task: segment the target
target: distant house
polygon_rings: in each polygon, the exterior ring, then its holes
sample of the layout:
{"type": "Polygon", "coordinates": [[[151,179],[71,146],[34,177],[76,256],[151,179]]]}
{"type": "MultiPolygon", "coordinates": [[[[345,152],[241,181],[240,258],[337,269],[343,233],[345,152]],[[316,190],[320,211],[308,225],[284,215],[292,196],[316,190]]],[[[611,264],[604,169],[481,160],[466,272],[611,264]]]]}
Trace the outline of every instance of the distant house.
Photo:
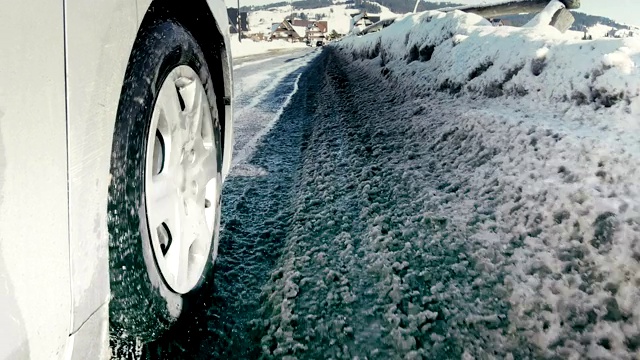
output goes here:
{"type": "Polygon", "coordinates": [[[308,44],[312,46],[317,46],[318,42],[325,43],[326,34],[326,25],[323,29],[317,24],[313,24],[312,26],[307,28],[306,36],[308,44]]]}
{"type": "Polygon", "coordinates": [[[326,33],[328,30],[328,24],[326,20],[310,20],[294,19],[292,23],[292,25],[296,26],[300,26],[304,27],[308,29],[313,27],[317,27],[322,33],[326,33]]]}
{"type": "MultiPolygon", "coordinates": [[[[227,8],[227,10],[229,21],[229,30],[231,34],[238,34],[238,8],[227,8]]],[[[247,20],[247,12],[240,12],[241,28],[242,32],[248,32],[249,30],[247,20]]]]}
{"type": "Polygon", "coordinates": [[[306,41],[314,46],[318,41],[322,41],[324,43],[328,29],[328,25],[327,21],[313,20],[309,20],[295,19],[290,23],[295,27],[305,28],[304,36],[306,41]]]}
{"type": "Polygon", "coordinates": [[[381,20],[379,15],[369,15],[364,9],[360,13],[352,14],[351,17],[350,32],[360,31],[369,26],[381,20]]]}
{"type": "Polygon", "coordinates": [[[306,27],[293,25],[288,18],[279,23],[272,24],[269,40],[286,40],[292,42],[297,42],[304,41],[306,34],[306,27]]]}

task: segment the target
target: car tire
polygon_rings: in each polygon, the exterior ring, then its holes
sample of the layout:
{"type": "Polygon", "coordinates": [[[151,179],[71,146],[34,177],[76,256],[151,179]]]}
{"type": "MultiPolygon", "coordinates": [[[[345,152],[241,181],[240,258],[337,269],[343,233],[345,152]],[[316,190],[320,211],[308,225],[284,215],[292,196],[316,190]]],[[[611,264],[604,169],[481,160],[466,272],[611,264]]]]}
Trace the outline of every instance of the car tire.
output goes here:
{"type": "MultiPolygon", "coordinates": [[[[110,276],[111,296],[109,309],[112,338],[131,339],[144,343],[157,339],[180,315],[187,301],[186,292],[193,294],[210,277],[217,250],[219,224],[222,157],[222,139],[221,128],[211,76],[203,52],[192,35],[179,22],[168,20],[154,24],[140,32],[135,42],[126,72],[117,113],[112,149],[108,210],[110,276]],[[206,160],[215,159],[215,164],[207,162],[215,173],[215,191],[205,203],[215,208],[212,222],[206,225],[212,233],[209,239],[201,240],[202,244],[210,242],[208,251],[203,244],[200,248],[207,256],[199,264],[204,267],[198,276],[190,272],[190,280],[196,284],[185,286],[190,291],[176,291],[163,271],[154,236],[161,236],[149,224],[155,204],[148,196],[149,159],[156,156],[156,148],[165,151],[166,144],[158,143],[160,136],[156,133],[155,141],[150,140],[155,113],[160,105],[163,86],[176,71],[184,69],[195,76],[189,79],[202,85],[201,97],[207,101],[200,109],[210,109],[211,117],[200,126],[212,130],[207,134],[211,139],[206,160]],[[148,151],[153,141],[154,152],[151,158],[148,151]]],[[[186,111],[182,97],[178,96],[182,111],[186,111]]],[[[188,208],[187,199],[176,207],[188,208]]],[[[161,252],[172,251],[166,243],[161,252]]],[[[194,198],[201,191],[193,189],[194,198]]],[[[176,86],[176,90],[179,95],[183,90],[176,86]]],[[[165,153],[161,162],[168,161],[165,153]]],[[[204,111],[203,119],[208,118],[204,111]]]]}

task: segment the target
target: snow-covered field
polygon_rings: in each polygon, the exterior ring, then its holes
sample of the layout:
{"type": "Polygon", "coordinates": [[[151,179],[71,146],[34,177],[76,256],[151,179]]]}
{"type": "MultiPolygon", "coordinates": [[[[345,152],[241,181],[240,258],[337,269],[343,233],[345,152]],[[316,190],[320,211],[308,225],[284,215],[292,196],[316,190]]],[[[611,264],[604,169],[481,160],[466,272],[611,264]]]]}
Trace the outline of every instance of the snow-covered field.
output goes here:
{"type": "MultiPolygon", "coordinates": [[[[633,33],[634,37],[640,37],[640,28],[634,26],[630,26],[630,29],[615,29],[610,26],[608,26],[601,24],[597,24],[587,29],[587,33],[595,39],[607,37],[613,29],[613,35],[616,35],[620,37],[630,37],[630,32],[633,33]]],[[[573,31],[571,32],[577,39],[581,39],[584,35],[584,32],[580,31],[573,31]]]]}

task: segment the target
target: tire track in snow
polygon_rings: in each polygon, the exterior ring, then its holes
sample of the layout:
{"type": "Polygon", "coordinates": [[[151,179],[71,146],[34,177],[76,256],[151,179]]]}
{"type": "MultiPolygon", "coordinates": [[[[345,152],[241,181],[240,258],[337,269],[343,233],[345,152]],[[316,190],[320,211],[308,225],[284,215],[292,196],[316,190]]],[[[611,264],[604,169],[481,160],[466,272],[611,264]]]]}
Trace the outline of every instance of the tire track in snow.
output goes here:
{"type": "Polygon", "coordinates": [[[261,128],[245,143],[235,152],[232,163],[232,168],[247,161],[247,159],[255,150],[260,140],[271,130],[273,126],[280,118],[284,110],[289,104],[293,95],[298,91],[298,82],[301,75],[301,71],[296,71],[285,78],[280,84],[281,92],[277,95],[273,97],[265,99],[261,102],[260,106],[255,106],[253,110],[262,110],[263,107],[266,108],[266,116],[271,119],[263,124],[261,128]]]}
{"type": "Polygon", "coordinates": [[[473,283],[483,275],[475,269],[466,234],[444,214],[440,215],[428,198],[447,191],[439,185],[448,174],[429,175],[437,167],[419,139],[423,135],[412,133],[411,120],[413,107],[406,108],[403,95],[383,91],[379,80],[330,57],[320,97],[324,102],[308,114],[312,119],[311,139],[304,153],[304,162],[294,204],[295,213],[286,240],[286,249],[266,289],[262,320],[266,325],[261,341],[267,358],[338,359],[460,358],[469,346],[472,351],[499,344],[507,307],[503,299],[490,295],[499,291],[497,280],[490,280],[473,290],[473,283]]]}
{"type": "MultiPolygon", "coordinates": [[[[243,80],[238,81],[236,87],[237,96],[235,104],[238,109],[234,116],[234,153],[232,167],[242,164],[252,155],[261,139],[271,129],[282,113],[283,109],[287,106],[292,96],[297,90],[298,80],[306,65],[316,56],[313,52],[300,57],[291,59],[274,59],[269,62],[283,61],[283,63],[276,66],[274,70],[249,76],[264,78],[258,84],[250,84],[247,88],[243,84],[243,80]]],[[[237,169],[238,173],[246,173],[248,169],[237,169]]],[[[248,69],[244,69],[240,74],[244,74],[248,69]]],[[[249,169],[248,173],[256,172],[249,169]]]]}

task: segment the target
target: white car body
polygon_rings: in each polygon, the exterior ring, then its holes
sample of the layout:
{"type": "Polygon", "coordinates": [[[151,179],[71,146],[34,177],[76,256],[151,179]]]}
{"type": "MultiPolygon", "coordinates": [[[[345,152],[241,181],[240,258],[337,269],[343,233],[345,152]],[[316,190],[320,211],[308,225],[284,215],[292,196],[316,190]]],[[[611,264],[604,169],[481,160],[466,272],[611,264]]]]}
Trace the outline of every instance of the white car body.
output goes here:
{"type": "MultiPolygon", "coordinates": [[[[55,1],[23,0],[5,2],[0,17],[0,83],[0,359],[100,359],[108,357],[108,319],[109,289],[107,207],[112,138],[121,88],[132,47],[142,21],[152,2],[148,0],[55,1]]],[[[221,55],[222,68],[209,70],[225,72],[224,97],[228,100],[232,97],[231,70],[226,7],[221,0],[181,2],[181,7],[190,7],[197,3],[208,7],[214,18],[206,20],[225,39],[221,55]]],[[[232,139],[231,109],[229,101],[225,101],[225,121],[223,178],[229,171],[232,139]]],[[[198,18],[206,15],[201,13],[193,13],[198,18]]]]}

